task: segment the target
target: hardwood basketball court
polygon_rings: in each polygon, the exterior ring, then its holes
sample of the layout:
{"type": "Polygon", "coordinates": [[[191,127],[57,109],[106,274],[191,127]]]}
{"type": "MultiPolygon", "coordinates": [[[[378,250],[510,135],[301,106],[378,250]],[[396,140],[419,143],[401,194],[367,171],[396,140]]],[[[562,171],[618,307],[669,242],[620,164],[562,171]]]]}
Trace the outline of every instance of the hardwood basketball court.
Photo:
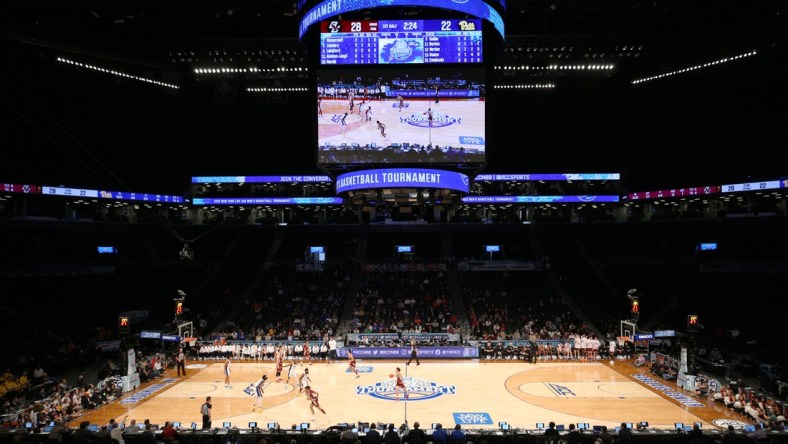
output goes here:
{"type": "Polygon", "coordinates": [[[693,398],[670,383],[654,378],[662,387],[653,388],[646,384],[652,375],[628,362],[544,363],[422,360],[421,365],[405,366],[403,361],[359,360],[360,378],[348,372],[346,362],[296,366],[296,376],[309,367],[312,388],[319,393],[320,405],[327,411],[325,416],[316,409],[316,419],[312,420],[308,402],[303,394],[299,395],[297,380],[275,382],[275,368],[272,362],[233,362],[231,368],[232,389],[224,387],[223,361],[190,362],[187,377],[176,378],[174,370],[168,370],[166,376],[125,394],[123,398],[79,418],[72,425],[84,420],[103,425],[111,418],[149,419],[156,424],[179,420],[185,428],[192,422],[201,425],[200,407],[208,395],[212,397],[213,427],[221,427],[225,421],[242,429],[255,420],[262,429],[269,422],[278,422],[282,428],[311,421],[311,429],[323,429],[341,422],[422,423],[422,429],[437,421],[449,428],[455,424],[454,413],[485,413],[493,424],[463,426],[475,429],[497,429],[500,421],[507,421],[513,428],[534,429],[537,422],[562,424],[585,423],[614,427],[624,422],[648,421],[651,428],[673,429],[675,422],[702,422],[704,429],[714,428],[713,419],[744,420],[741,416],[708,399],[693,398]],[[411,391],[409,400],[394,400],[394,380],[388,377],[399,366],[411,391]],[[254,396],[249,387],[265,373],[271,382],[265,390],[262,412],[253,408],[254,396]]]}

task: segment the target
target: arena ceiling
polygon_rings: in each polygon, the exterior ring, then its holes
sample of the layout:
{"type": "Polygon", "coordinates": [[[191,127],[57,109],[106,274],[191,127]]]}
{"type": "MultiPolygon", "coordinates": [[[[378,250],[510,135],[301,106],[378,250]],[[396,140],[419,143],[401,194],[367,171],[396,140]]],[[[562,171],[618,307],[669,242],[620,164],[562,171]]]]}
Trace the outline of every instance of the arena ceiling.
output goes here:
{"type": "MultiPolygon", "coordinates": [[[[506,18],[506,43],[500,61],[516,63],[542,61],[587,63],[604,60],[614,62],[629,76],[648,75],[754,50],[767,51],[785,37],[785,21],[778,2],[739,1],[723,3],[707,1],[664,0],[509,0],[506,18]]],[[[233,54],[237,50],[289,49],[296,60],[304,54],[297,41],[298,18],[293,0],[64,0],[13,0],[3,3],[0,27],[3,40],[32,45],[64,54],[71,52],[164,71],[172,70],[190,74],[193,67],[212,62],[214,52],[233,54]]],[[[419,10],[394,10],[386,13],[405,17],[418,15],[419,10]]],[[[223,64],[246,62],[236,56],[232,63],[224,56],[223,64]]]]}
{"type": "MultiPolygon", "coordinates": [[[[305,66],[307,58],[297,38],[298,20],[292,0],[11,0],[0,3],[0,82],[4,87],[0,118],[9,160],[0,165],[0,179],[117,188],[114,175],[135,190],[167,193],[184,191],[191,175],[282,174],[315,172],[313,133],[284,125],[298,121],[313,104],[307,93],[259,99],[246,94],[243,87],[254,81],[283,82],[273,75],[206,76],[195,73],[195,68],[257,65],[261,67],[305,66]],[[145,85],[135,81],[76,69],[56,61],[60,57],[182,86],[179,91],[145,85]],[[45,167],[40,163],[42,152],[50,153],[45,167]],[[162,159],[163,151],[176,160],[162,159]]],[[[490,64],[495,66],[613,64],[613,70],[492,71],[491,83],[558,83],[555,92],[531,94],[496,107],[491,97],[487,133],[500,134],[500,141],[490,148],[488,172],[618,172],[643,181],[633,187],[695,186],[724,173],[728,177],[786,174],[782,165],[752,154],[785,134],[786,94],[780,66],[785,66],[785,14],[782,3],[747,1],[724,2],[673,0],[508,0],[505,42],[490,64]],[[716,61],[757,50],[757,57],[687,74],[682,81],[666,80],[633,92],[632,81],[716,61]],[[695,176],[665,183],[665,171],[677,172],[680,167],[695,176]],[[733,152],[733,158],[706,159],[707,154],[733,152]]],[[[284,83],[290,86],[309,86],[309,76],[287,74],[284,83]]],[[[419,14],[419,10],[397,10],[404,18],[419,14]]]]}

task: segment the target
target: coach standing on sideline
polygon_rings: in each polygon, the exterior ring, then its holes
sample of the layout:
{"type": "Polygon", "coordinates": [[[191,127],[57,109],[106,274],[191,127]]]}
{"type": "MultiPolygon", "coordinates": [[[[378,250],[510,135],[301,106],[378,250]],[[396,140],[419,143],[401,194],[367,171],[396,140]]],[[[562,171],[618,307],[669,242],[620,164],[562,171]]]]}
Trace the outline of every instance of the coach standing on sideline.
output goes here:
{"type": "Polygon", "coordinates": [[[338,361],[337,352],[337,342],[334,337],[331,337],[328,342],[328,349],[327,362],[336,361],[334,362],[338,361]]]}

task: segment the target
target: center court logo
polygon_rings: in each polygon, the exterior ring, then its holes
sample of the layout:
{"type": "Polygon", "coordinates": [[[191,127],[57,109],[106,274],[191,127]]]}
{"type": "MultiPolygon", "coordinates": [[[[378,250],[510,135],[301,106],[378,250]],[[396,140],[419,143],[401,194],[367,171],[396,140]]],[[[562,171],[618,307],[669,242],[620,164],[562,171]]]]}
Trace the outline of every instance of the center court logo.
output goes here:
{"type": "MultiPolygon", "coordinates": [[[[456,394],[456,386],[441,385],[437,383],[423,378],[405,377],[403,381],[408,391],[409,396],[408,401],[420,401],[432,399],[445,395],[452,395],[456,394]]],[[[361,386],[356,386],[356,395],[368,395],[375,398],[385,400],[395,400],[397,395],[395,388],[396,378],[389,378],[371,385],[361,386]]]]}
{"type": "MultiPolygon", "coordinates": [[[[433,112],[432,128],[437,128],[449,126],[453,124],[462,124],[462,117],[452,117],[446,114],[437,112],[433,112]]],[[[423,113],[413,114],[407,117],[400,117],[400,123],[406,123],[414,126],[426,128],[430,126],[427,112],[423,113]]]]}

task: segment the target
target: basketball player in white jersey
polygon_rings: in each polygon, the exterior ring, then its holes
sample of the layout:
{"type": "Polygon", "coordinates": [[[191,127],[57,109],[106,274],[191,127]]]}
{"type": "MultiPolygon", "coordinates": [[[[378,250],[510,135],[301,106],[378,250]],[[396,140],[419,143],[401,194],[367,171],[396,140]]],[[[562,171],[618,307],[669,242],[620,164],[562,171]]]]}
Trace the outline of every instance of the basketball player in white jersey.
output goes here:
{"type": "Polygon", "coordinates": [[[228,356],[225,361],[224,365],[225,383],[225,388],[232,388],[230,379],[231,369],[230,370],[231,360],[229,356],[228,356]]]}

